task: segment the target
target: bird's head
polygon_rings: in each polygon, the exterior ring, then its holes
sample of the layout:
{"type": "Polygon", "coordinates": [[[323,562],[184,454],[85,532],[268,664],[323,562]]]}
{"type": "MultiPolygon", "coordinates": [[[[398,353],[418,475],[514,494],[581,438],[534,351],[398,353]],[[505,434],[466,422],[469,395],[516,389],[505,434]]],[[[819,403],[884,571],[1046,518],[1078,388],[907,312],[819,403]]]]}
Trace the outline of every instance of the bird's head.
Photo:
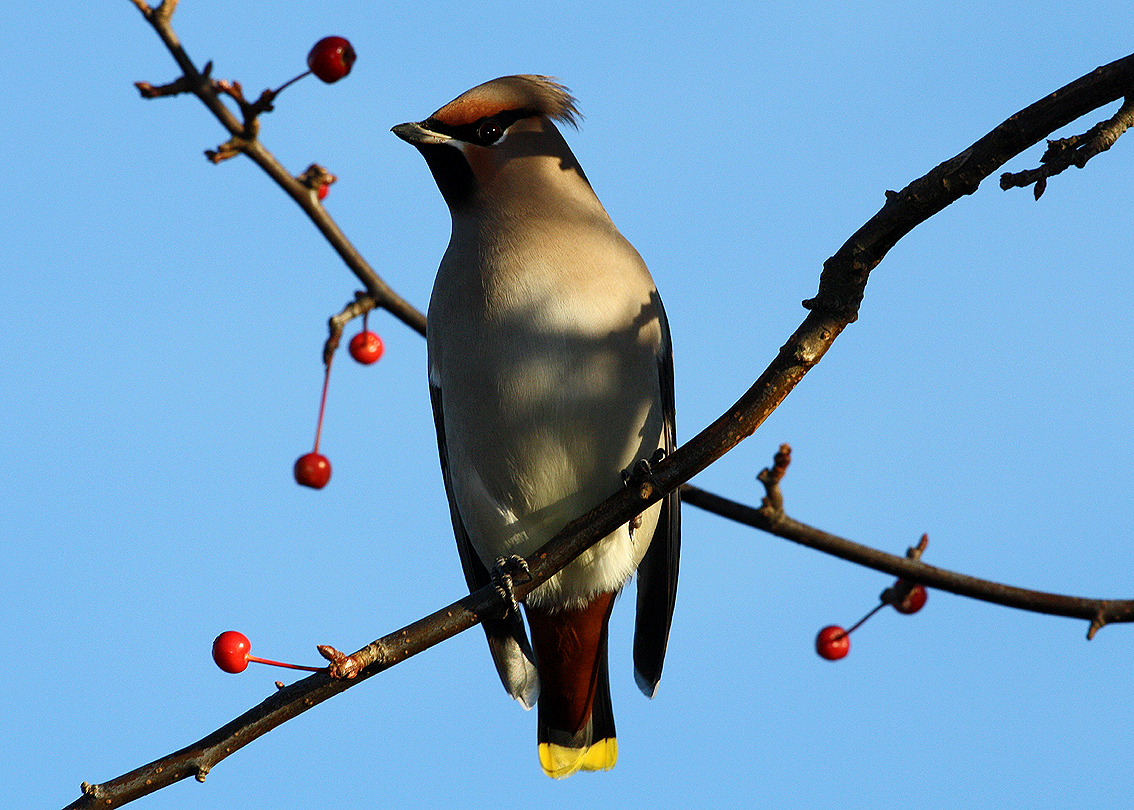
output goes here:
{"type": "Polygon", "coordinates": [[[406,123],[393,127],[392,132],[418,148],[426,160],[449,207],[456,214],[478,205],[505,206],[520,201],[536,204],[548,195],[578,193],[580,182],[590,196],[589,185],[554,121],[575,125],[579,116],[574,99],[564,87],[549,77],[531,75],[517,75],[498,78],[468,90],[420,122],[406,123]]]}

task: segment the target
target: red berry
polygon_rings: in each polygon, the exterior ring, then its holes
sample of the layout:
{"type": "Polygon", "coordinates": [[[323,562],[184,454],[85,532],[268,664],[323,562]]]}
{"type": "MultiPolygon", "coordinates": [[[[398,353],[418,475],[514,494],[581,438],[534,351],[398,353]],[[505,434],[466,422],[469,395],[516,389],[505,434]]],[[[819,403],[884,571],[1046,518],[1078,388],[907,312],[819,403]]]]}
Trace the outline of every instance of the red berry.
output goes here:
{"type": "Polygon", "coordinates": [[[294,476],[298,484],[316,489],[321,489],[327,484],[331,476],[331,467],[327,457],[312,451],[298,458],[294,467],[294,476]]]}
{"type": "Polygon", "coordinates": [[[237,673],[244,671],[248,665],[250,642],[246,636],[236,631],[227,631],[220,634],[213,642],[212,655],[215,662],[224,672],[237,673]]]}
{"type": "MultiPolygon", "coordinates": [[[[893,608],[903,614],[912,614],[918,612],[925,604],[927,600],[927,590],[920,584],[915,584],[901,601],[893,603],[893,608]]],[[[898,587],[906,585],[905,581],[899,580],[898,587]]]]}
{"type": "Polygon", "coordinates": [[[349,343],[349,352],[356,361],[363,364],[371,364],[377,361],[382,355],[384,351],[384,346],[380,337],[372,331],[364,330],[355,335],[349,343]]]}
{"type": "Polygon", "coordinates": [[[318,187],[316,194],[318,199],[321,200],[325,199],[329,191],[329,184],[325,183],[318,187]]]}
{"type": "Polygon", "coordinates": [[[816,651],[822,657],[828,660],[839,660],[848,654],[850,646],[850,638],[848,633],[839,626],[832,625],[824,628],[820,631],[816,639],[816,651]]]}
{"type": "Polygon", "coordinates": [[[332,36],[321,39],[316,43],[309,53],[307,59],[307,63],[310,69],[318,78],[327,83],[333,83],[349,74],[356,59],[356,54],[349,41],[342,37],[332,36]]]}

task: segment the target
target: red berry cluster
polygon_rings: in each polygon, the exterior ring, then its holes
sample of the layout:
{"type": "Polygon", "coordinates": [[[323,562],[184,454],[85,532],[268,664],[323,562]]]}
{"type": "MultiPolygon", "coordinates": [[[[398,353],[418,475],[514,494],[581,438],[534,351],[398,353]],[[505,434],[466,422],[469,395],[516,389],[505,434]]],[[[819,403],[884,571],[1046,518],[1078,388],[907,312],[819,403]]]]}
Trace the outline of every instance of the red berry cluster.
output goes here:
{"type": "MultiPolygon", "coordinates": [[[[271,93],[273,97],[294,82],[312,73],[325,83],[336,82],[349,74],[356,59],[356,53],[348,40],[337,35],[320,39],[312,48],[307,57],[308,70],[282,85],[271,93]]],[[[320,671],[320,668],[288,664],[252,656],[248,637],[238,631],[225,631],[213,641],[212,652],[214,661],[224,672],[235,673],[245,671],[249,661],[308,671],[320,671]]],[[[293,472],[297,484],[320,490],[330,481],[331,467],[329,460],[318,451],[332,363],[327,360],[314,445],[314,449],[296,459],[293,472]]],[[[381,338],[367,329],[364,315],[364,329],[350,341],[349,352],[358,362],[368,365],[374,363],[383,355],[384,347],[381,338]]],[[[321,201],[327,196],[333,177],[322,171],[320,176],[313,178],[300,177],[321,201]]]]}
{"type": "MultiPolygon", "coordinates": [[[[817,654],[828,660],[838,660],[849,654],[850,644],[850,634],[886,605],[891,605],[897,612],[907,615],[917,613],[927,602],[927,590],[922,584],[902,578],[898,580],[881,594],[879,604],[849,629],[845,630],[836,624],[825,627],[818,633],[815,643],[817,654]]],[[[919,560],[928,543],[928,535],[923,535],[918,545],[907,550],[907,558],[915,560],[919,560]]]]}
{"type": "Polygon", "coordinates": [[[909,583],[905,580],[899,580],[892,588],[883,593],[883,602],[847,631],[837,625],[825,626],[819,633],[816,639],[816,651],[822,657],[828,660],[837,660],[847,656],[850,648],[850,633],[861,625],[884,605],[889,604],[900,613],[908,615],[918,612],[927,601],[927,592],[924,586],[920,584],[909,583]],[[897,601],[889,601],[885,595],[891,591],[906,593],[897,601]]]}
{"type": "MultiPolygon", "coordinates": [[[[331,475],[331,466],[329,460],[318,451],[325,410],[331,367],[331,363],[329,359],[326,366],[313,452],[299,456],[294,466],[294,478],[301,485],[320,490],[329,482],[331,475]]],[[[368,313],[363,316],[363,330],[354,336],[349,343],[349,351],[352,357],[361,364],[368,365],[375,363],[384,353],[384,343],[378,335],[367,328],[368,313]]]]}

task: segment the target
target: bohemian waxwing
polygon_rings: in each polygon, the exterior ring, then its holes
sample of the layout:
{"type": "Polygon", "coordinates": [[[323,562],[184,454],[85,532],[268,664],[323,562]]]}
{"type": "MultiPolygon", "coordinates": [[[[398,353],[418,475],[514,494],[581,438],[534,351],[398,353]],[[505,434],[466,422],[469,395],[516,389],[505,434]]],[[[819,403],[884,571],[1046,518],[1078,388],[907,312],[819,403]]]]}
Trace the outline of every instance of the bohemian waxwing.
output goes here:
{"type": "MultiPolygon", "coordinates": [[[[662,304],[644,261],[611,222],[553,120],[575,124],[575,103],[564,87],[543,76],[509,76],[474,87],[419,123],[400,124],[392,131],[416,147],[424,157],[452,214],[452,237],[440,265],[428,311],[428,367],[442,469],[466,581],[473,591],[493,581],[501,557],[530,555],[570,521],[623,487],[622,473],[638,461],[675,448],[673,373],[669,330],[662,304]]],[[[554,777],[614,767],[617,750],[607,667],[607,627],[615,597],[637,568],[638,582],[634,660],[637,685],[652,698],[661,674],[676,591],[679,547],[679,499],[676,491],[605,538],[524,599],[532,644],[517,613],[483,622],[495,664],[508,692],[529,709],[538,699],[539,759],[544,772],[554,777]]]]}

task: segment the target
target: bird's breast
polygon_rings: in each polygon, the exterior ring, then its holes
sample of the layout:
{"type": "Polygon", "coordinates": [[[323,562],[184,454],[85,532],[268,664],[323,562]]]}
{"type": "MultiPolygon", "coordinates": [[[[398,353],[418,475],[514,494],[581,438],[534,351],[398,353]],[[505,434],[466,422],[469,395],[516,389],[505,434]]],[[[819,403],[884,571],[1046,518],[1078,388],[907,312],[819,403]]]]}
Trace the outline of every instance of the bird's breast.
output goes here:
{"type": "MultiPolygon", "coordinates": [[[[488,564],[504,553],[530,554],[569,521],[612,494],[621,486],[621,471],[660,446],[662,422],[657,360],[662,334],[652,281],[632,247],[598,250],[584,234],[574,245],[544,243],[540,255],[498,245],[482,245],[480,251],[450,250],[438,276],[429,310],[430,375],[442,393],[444,427],[456,503],[478,553],[488,564]]],[[[623,527],[586,559],[582,558],[548,589],[593,591],[616,589],[632,573],[644,551],[623,527]]]]}

